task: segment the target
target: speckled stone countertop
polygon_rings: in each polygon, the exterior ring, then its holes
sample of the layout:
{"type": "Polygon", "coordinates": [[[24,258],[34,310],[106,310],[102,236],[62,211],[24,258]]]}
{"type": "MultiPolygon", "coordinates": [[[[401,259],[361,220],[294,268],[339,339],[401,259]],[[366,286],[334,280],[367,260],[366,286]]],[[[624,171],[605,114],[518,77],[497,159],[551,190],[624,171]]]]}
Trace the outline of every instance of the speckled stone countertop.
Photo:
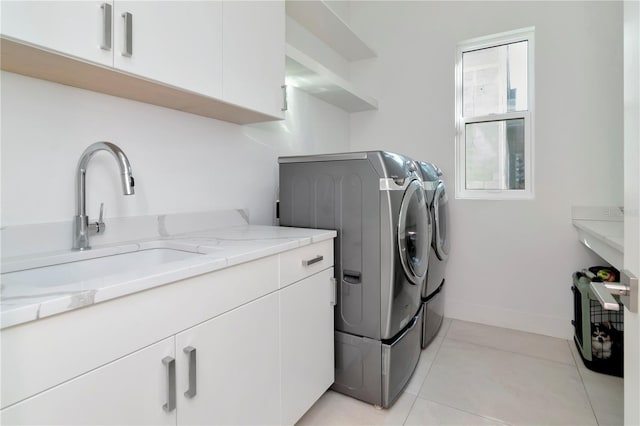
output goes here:
{"type": "Polygon", "coordinates": [[[81,252],[64,250],[41,254],[18,256],[3,260],[0,299],[0,327],[5,328],[120,297],[198,275],[207,273],[283,252],[310,244],[335,238],[336,231],[269,226],[242,225],[108,245],[81,252]],[[176,254],[160,261],[136,263],[136,255],[146,251],[164,252],[156,249],[171,249],[164,251],[176,254]],[[82,263],[85,270],[76,280],[74,275],[82,263]],[[110,259],[109,268],[100,267],[101,259],[110,259]]]}

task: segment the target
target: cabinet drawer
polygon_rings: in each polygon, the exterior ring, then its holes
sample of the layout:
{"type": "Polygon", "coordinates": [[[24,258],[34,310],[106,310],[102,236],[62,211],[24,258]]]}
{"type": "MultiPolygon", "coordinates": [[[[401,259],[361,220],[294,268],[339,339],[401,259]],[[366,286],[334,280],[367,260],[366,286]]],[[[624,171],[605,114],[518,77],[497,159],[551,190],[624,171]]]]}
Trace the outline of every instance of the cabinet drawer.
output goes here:
{"type": "Polygon", "coordinates": [[[280,256],[280,286],[281,288],[319,272],[334,265],[333,239],[321,242],[283,253],[280,256]]]}

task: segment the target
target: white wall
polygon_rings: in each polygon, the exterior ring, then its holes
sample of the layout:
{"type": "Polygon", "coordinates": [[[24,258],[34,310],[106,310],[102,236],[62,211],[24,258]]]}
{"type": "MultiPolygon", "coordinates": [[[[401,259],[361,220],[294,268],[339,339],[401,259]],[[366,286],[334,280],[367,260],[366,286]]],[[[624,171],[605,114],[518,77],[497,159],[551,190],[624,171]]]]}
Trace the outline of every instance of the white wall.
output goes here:
{"type": "Polygon", "coordinates": [[[378,58],[357,63],[351,69],[351,80],[378,98],[379,111],[354,114],[351,119],[351,150],[383,149],[401,152],[419,159],[435,162],[443,169],[453,199],[454,175],[454,72],[456,43],[466,39],[529,26],[536,26],[535,199],[531,201],[451,201],[452,249],[447,271],[446,316],[568,338],[574,333],[569,322],[573,314],[570,274],[580,268],[603,262],[578,243],[576,232],[571,223],[571,205],[623,205],[622,175],[623,125],[622,92],[622,4],[618,2],[395,2],[352,2],[350,13],[351,25],[378,54],[378,58]]]}
{"type": "Polygon", "coordinates": [[[1,128],[2,227],[71,220],[75,213],[74,182],[76,164],[83,150],[94,141],[111,141],[122,148],[130,160],[136,181],[136,194],[127,198],[122,195],[117,166],[109,154],[100,152],[91,160],[87,175],[87,205],[90,216],[97,216],[99,203],[105,201],[105,218],[237,208],[249,208],[251,224],[273,224],[278,177],[277,156],[284,155],[348,151],[349,118],[347,113],[294,89],[289,92],[289,108],[286,121],[242,126],[4,72],[1,76],[1,128]]]}

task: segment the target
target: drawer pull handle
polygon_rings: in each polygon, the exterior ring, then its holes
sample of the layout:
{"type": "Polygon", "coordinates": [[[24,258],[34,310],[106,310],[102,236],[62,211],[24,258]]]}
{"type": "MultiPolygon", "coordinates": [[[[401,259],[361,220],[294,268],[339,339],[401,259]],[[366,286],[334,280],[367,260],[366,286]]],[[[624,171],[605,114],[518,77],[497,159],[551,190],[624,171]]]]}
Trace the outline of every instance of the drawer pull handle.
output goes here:
{"type": "Polygon", "coordinates": [[[189,388],[185,391],[184,395],[188,398],[192,398],[196,396],[197,390],[196,355],[196,350],[193,346],[189,346],[183,349],[184,353],[189,356],[188,377],[189,388]]]}
{"type": "Polygon", "coordinates": [[[316,263],[320,262],[323,260],[323,256],[321,255],[317,255],[317,256],[311,259],[302,261],[303,266],[309,266],[316,263]]]}
{"type": "Polygon", "coordinates": [[[168,391],[167,396],[167,402],[163,405],[163,409],[165,412],[169,412],[173,411],[176,407],[176,385],[175,362],[175,358],[174,358],[168,356],[162,359],[162,363],[167,367],[168,391]]]}

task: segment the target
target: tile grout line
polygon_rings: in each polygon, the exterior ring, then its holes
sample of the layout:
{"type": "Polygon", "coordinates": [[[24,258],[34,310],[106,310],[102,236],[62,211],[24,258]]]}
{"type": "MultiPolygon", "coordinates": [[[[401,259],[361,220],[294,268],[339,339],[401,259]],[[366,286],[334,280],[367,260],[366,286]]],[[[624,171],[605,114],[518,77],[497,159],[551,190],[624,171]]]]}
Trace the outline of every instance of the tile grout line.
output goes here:
{"type": "MultiPolygon", "coordinates": [[[[584,382],[584,379],[582,375],[578,366],[578,360],[576,359],[570,346],[569,345],[569,350],[570,350],[575,363],[575,367],[579,377],[588,401],[593,415],[597,425],[601,425],[596,414],[591,398],[584,382]]],[[[568,340],[569,344],[574,343],[570,341],[569,341],[568,340]]]]}
{"type": "Polygon", "coordinates": [[[407,424],[406,423],[413,409],[418,398],[418,396],[416,395],[414,395],[414,399],[409,410],[407,412],[402,423],[403,426],[407,424]]]}
{"type": "Polygon", "coordinates": [[[452,320],[449,324],[449,326],[446,331],[442,338],[431,363],[426,373],[423,381],[420,386],[420,388],[415,396],[414,400],[411,407],[406,416],[402,424],[405,425],[413,409],[418,398],[423,399],[419,395],[430,372],[433,366],[440,351],[441,347],[445,340],[450,328],[452,320]]]}
{"type": "Polygon", "coordinates": [[[513,424],[507,422],[507,421],[472,412],[465,409],[462,409],[458,407],[437,401],[431,400],[426,398],[422,398],[418,396],[421,400],[430,402],[439,405],[458,411],[463,412],[467,414],[482,418],[494,422],[498,422],[503,425],[510,426],[513,424]]]}
{"type": "MultiPolygon", "coordinates": [[[[475,345],[481,347],[500,351],[513,354],[520,355],[524,357],[530,358],[538,360],[546,361],[565,366],[569,367],[576,366],[575,359],[573,364],[550,359],[537,356],[530,355],[519,352],[517,352],[510,350],[499,348],[492,346],[480,344],[481,343],[472,342],[458,338],[450,337],[449,339],[459,342],[475,345]]],[[[573,360],[573,354],[572,357],[573,360]]]]}
{"type": "Polygon", "coordinates": [[[444,342],[448,338],[454,340],[460,340],[453,338],[449,338],[448,335],[453,324],[454,319],[452,319],[439,345],[433,360],[428,370],[424,380],[418,393],[407,416],[403,425],[405,425],[411,412],[416,403],[417,399],[419,399],[433,403],[459,411],[491,421],[496,421],[503,424],[507,426],[511,424],[505,421],[498,419],[488,417],[462,409],[446,404],[436,401],[421,397],[420,392],[425,383],[429,373],[433,367],[434,364],[444,342]]]}

